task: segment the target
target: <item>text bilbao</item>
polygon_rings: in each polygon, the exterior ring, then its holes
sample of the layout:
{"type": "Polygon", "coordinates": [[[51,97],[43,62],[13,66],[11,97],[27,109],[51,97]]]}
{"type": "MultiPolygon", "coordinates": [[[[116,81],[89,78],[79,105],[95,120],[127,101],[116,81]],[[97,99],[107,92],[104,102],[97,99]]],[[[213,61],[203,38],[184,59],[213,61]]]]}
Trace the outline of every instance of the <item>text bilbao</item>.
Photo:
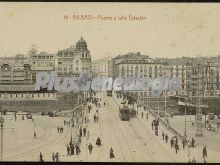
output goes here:
{"type": "Polygon", "coordinates": [[[176,91],[180,89],[181,85],[181,79],[177,77],[175,78],[171,78],[170,74],[162,75],[164,76],[154,79],[152,79],[148,77],[140,78],[140,76],[137,76],[137,78],[130,78],[124,79],[120,77],[119,77],[114,80],[111,77],[107,78],[95,77],[97,78],[92,79],[92,74],[90,73],[83,73],[78,77],[58,77],[56,72],[52,72],[49,74],[46,72],[38,72],[36,76],[36,83],[35,90],[40,90],[40,87],[47,87],[48,90],[53,90],[65,92],[78,91],[87,91],[91,89],[95,91],[106,90],[112,90],[118,91],[123,90],[127,91],[134,90],[151,90],[153,95],[157,96],[161,95],[162,91],[165,90],[172,90],[176,91]]]}

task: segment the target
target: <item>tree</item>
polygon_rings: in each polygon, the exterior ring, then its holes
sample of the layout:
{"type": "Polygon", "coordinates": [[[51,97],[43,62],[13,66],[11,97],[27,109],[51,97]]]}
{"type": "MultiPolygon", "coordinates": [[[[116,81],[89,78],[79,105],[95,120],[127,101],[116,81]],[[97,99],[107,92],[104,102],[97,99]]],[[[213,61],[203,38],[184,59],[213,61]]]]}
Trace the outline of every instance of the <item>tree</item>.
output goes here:
{"type": "Polygon", "coordinates": [[[28,53],[30,55],[35,55],[37,52],[37,45],[33,44],[32,44],[30,49],[28,53]]]}

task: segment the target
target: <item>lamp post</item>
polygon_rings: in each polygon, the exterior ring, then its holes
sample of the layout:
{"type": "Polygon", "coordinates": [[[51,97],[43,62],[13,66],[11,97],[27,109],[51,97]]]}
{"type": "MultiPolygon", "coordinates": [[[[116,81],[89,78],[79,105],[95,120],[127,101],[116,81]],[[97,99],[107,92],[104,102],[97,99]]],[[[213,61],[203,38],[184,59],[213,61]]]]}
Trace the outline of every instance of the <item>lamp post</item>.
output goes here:
{"type": "Polygon", "coordinates": [[[185,125],[184,136],[185,140],[187,138],[186,125],[186,96],[185,99],[185,125]]]}
{"type": "Polygon", "coordinates": [[[0,119],[1,129],[1,161],[3,161],[3,122],[4,124],[3,111],[1,107],[0,106],[1,110],[1,115],[0,119]]]}
{"type": "Polygon", "coordinates": [[[159,117],[159,101],[158,103],[158,119],[159,117]]]}

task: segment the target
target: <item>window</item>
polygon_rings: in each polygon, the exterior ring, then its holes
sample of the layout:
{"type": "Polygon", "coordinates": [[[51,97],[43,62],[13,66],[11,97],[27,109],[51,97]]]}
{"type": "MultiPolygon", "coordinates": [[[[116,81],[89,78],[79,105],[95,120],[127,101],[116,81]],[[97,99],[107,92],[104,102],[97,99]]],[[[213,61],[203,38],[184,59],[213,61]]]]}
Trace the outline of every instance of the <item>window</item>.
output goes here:
{"type": "Polygon", "coordinates": [[[45,97],[45,94],[43,94],[43,97],[45,97]]]}
{"type": "Polygon", "coordinates": [[[34,94],[32,94],[32,97],[34,97],[34,94]]]}
{"type": "Polygon", "coordinates": [[[40,95],[38,92],[38,97],[39,99],[40,95]]]}
{"type": "Polygon", "coordinates": [[[17,97],[18,97],[17,93],[16,96],[17,97]]]}
{"type": "Polygon", "coordinates": [[[23,98],[23,94],[21,94],[22,99],[23,98]]]}
{"type": "Polygon", "coordinates": [[[10,94],[10,97],[12,97],[12,94],[10,94]]]}
{"type": "Polygon", "coordinates": [[[58,62],[58,64],[62,64],[62,62],[58,62]]]}

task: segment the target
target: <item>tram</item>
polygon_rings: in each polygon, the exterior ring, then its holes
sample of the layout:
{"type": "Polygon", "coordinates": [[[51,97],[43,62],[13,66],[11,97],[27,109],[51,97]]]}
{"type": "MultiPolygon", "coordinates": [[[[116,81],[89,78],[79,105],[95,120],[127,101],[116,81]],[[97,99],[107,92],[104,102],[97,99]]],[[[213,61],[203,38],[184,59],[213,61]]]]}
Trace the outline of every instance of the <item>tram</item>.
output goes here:
{"type": "Polygon", "coordinates": [[[121,107],[123,108],[119,107],[119,116],[122,121],[129,121],[130,119],[130,108],[127,106],[126,106],[121,107]]]}

